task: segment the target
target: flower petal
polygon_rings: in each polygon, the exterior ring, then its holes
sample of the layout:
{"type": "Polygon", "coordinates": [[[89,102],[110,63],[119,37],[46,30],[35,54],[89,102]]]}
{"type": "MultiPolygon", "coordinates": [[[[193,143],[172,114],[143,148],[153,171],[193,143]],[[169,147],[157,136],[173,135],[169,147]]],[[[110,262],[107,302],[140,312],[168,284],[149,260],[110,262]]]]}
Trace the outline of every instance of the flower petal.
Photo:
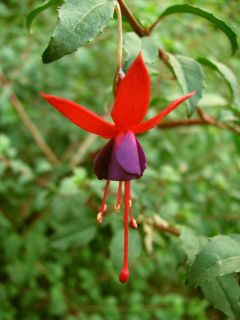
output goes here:
{"type": "Polygon", "coordinates": [[[114,146],[114,139],[111,139],[103,148],[97,155],[95,159],[93,167],[94,167],[94,171],[98,179],[104,179],[108,180],[109,178],[108,169],[109,171],[109,164],[111,160],[113,148],[114,146]]]}
{"type": "Polygon", "coordinates": [[[112,112],[112,118],[118,128],[122,128],[129,129],[133,126],[137,125],[141,122],[145,115],[147,111],[149,103],[150,97],[150,78],[146,67],[143,59],[141,53],[140,53],[131,66],[127,72],[125,77],[121,80],[118,86],[115,100],[112,112]]]}
{"type": "Polygon", "coordinates": [[[167,107],[154,117],[148,120],[143,122],[134,128],[132,129],[134,133],[138,134],[149,130],[156,126],[160,121],[164,118],[180,104],[186,100],[191,97],[195,94],[195,90],[182,97],[175,100],[167,107]]]}
{"type": "Polygon", "coordinates": [[[134,133],[133,133],[129,131],[123,137],[120,137],[119,142],[117,140],[120,135],[115,138],[116,139],[115,143],[116,147],[116,157],[117,161],[125,171],[131,174],[137,175],[140,176],[141,174],[141,169],[140,165],[139,156],[136,140],[134,133]]]}
{"type": "Polygon", "coordinates": [[[90,110],[72,101],[60,97],[49,95],[44,93],[40,93],[43,98],[50,104],[54,107],[61,113],[75,124],[81,128],[87,131],[98,135],[104,138],[109,138],[113,137],[116,132],[116,127],[104,120],[99,116],[90,110]]]}
{"type": "Polygon", "coordinates": [[[136,138],[137,148],[138,148],[139,160],[141,168],[142,173],[143,175],[143,171],[146,169],[147,165],[147,162],[145,154],[141,145],[140,143],[136,138]]]}
{"type": "Polygon", "coordinates": [[[141,177],[146,167],[146,159],[143,151],[133,132],[129,132],[125,133],[120,133],[118,134],[108,142],[98,154],[95,160],[94,165],[94,171],[98,178],[99,179],[103,179],[117,181],[126,181],[139,178],[141,177]]]}

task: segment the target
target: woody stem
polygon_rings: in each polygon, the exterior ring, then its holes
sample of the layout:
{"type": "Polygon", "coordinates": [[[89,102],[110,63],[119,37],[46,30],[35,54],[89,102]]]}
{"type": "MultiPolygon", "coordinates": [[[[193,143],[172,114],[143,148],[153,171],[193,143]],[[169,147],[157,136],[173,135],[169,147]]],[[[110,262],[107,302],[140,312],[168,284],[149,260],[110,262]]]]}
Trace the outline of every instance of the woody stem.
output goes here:
{"type": "Polygon", "coordinates": [[[129,22],[136,34],[141,37],[150,35],[149,34],[149,30],[142,27],[139,23],[135,18],[128,6],[126,4],[124,0],[118,0],[118,2],[121,8],[123,14],[129,22]]]}

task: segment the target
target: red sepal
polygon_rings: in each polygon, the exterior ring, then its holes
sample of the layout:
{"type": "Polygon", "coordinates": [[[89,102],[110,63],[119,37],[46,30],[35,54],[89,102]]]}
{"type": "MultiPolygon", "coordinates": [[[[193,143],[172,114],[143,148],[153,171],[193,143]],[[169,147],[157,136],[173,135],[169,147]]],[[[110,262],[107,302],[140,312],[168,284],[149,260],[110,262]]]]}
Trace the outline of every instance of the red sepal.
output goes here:
{"type": "Polygon", "coordinates": [[[148,120],[143,122],[134,128],[132,129],[134,133],[138,134],[149,130],[156,126],[160,121],[164,118],[180,104],[191,97],[195,94],[195,90],[182,97],[175,100],[168,106],[158,114],[154,117],[148,120]]]}
{"type": "Polygon", "coordinates": [[[116,125],[120,129],[129,129],[133,126],[137,125],[141,122],[145,115],[147,111],[149,103],[150,97],[150,78],[146,67],[143,59],[141,53],[140,53],[131,66],[127,72],[125,77],[121,79],[118,86],[115,100],[112,112],[112,118],[116,125]]]}
{"type": "Polygon", "coordinates": [[[50,104],[66,117],[79,127],[89,132],[100,136],[104,138],[111,138],[115,135],[116,131],[116,127],[104,120],[99,116],[95,113],[80,105],[72,101],[62,98],[55,96],[49,95],[44,93],[40,93],[43,98],[50,104]]]}

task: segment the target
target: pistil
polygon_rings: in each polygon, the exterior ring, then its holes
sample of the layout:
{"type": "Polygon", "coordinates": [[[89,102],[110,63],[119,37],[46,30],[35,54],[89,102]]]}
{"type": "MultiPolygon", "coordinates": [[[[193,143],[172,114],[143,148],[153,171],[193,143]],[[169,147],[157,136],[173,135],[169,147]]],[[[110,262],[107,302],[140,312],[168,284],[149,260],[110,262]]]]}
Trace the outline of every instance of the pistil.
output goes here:
{"type": "Polygon", "coordinates": [[[128,212],[129,208],[130,192],[130,181],[125,181],[125,185],[124,204],[124,257],[123,266],[121,271],[119,275],[119,278],[120,282],[124,283],[128,281],[129,276],[128,263],[128,212]]]}

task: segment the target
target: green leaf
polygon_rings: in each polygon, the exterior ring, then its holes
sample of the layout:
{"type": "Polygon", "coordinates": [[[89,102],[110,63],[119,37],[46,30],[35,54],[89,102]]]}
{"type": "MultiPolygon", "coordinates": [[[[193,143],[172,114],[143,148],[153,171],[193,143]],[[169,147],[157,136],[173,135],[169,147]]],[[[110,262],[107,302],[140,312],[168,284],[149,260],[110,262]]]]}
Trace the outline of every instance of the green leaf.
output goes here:
{"type": "Polygon", "coordinates": [[[172,14],[181,13],[190,13],[201,17],[211,22],[212,23],[223,32],[228,38],[231,44],[232,52],[232,54],[234,54],[238,48],[237,37],[237,35],[229,25],[223,21],[217,18],[211,13],[199,8],[200,7],[193,6],[186,4],[182,5],[176,5],[169,7],[160,15],[159,20],[162,18],[172,14]]]}
{"type": "Polygon", "coordinates": [[[48,46],[44,52],[42,57],[43,63],[49,63],[75,51],[86,43],[94,39],[99,32],[101,32],[108,22],[113,16],[115,1],[113,0],[91,0],[87,1],[83,0],[66,0],[59,10],[59,18],[48,46]]]}
{"type": "Polygon", "coordinates": [[[224,107],[228,105],[228,101],[223,97],[217,93],[205,93],[200,102],[199,101],[199,106],[204,108],[219,107],[224,107]]]}
{"type": "Polygon", "coordinates": [[[125,54],[125,62],[123,68],[124,71],[126,71],[130,66],[137,56],[139,52],[141,49],[141,38],[133,32],[129,32],[125,34],[123,40],[123,47],[125,54]]]}
{"type": "Polygon", "coordinates": [[[194,261],[197,254],[200,250],[206,243],[207,242],[207,238],[201,235],[197,235],[193,230],[187,227],[182,227],[180,237],[181,245],[188,258],[187,263],[190,265],[192,265],[194,261]]]}
{"type": "Polygon", "coordinates": [[[232,102],[236,104],[237,105],[239,105],[239,96],[238,94],[239,88],[237,79],[233,72],[224,64],[214,60],[210,59],[203,58],[199,58],[198,61],[202,64],[214,70],[225,80],[229,87],[231,92],[232,98],[232,102]]]}
{"type": "Polygon", "coordinates": [[[193,114],[198,102],[201,98],[204,84],[204,76],[203,71],[201,66],[198,62],[191,58],[183,56],[177,55],[173,55],[168,53],[169,62],[175,74],[184,94],[191,92],[193,90],[197,90],[194,96],[186,101],[187,107],[187,111],[189,118],[193,114]]]}
{"type": "Polygon", "coordinates": [[[139,53],[140,51],[142,52],[145,63],[150,64],[155,63],[158,59],[158,47],[154,40],[149,37],[145,37],[141,38],[133,32],[129,32],[124,35],[123,47],[126,54],[125,57],[125,62],[123,68],[124,72],[128,69],[139,53]]]}
{"type": "Polygon", "coordinates": [[[217,309],[223,312],[227,316],[231,319],[235,319],[236,320],[240,319],[240,304],[239,306],[240,298],[240,290],[237,279],[233,274],[228,274],[221,277],[218,277],[209,282],[204,282],[201,286],[202,291],[206,299],[217,309]]]}
{"type": "Polygon", "coordinates": [[[232,234],[228,236],[232,237],[231,238],[240,243],[240,234],[232,234]]]}
{"type": "Polygon", "coordinates": [[[158,59],[158,47],[156,43],[152,38],[148,37],[144,37],[140,39],[142,43],[141,45],[141,49],[145,62],[146,63],[151,64],[155,63],[158,59]]]}
{"type": "MultiPolygon", "coordinates": [[[[123,260],[124,249],[123,247],[124,239],[123,234],[123,230],[119,230],[114,236],[112,239],[110,246],[110,252],[111,258],[115,267],[118,268],[122,265],[121,264],[123,260]]],[[[133,263],[136,258],[141,254],[142,246],[141,239],[139,233],[135,230],[129,229],[129,263],[133,263]]]]}
{"type": "Polygon", "coordinates": [[[84,246],[88,244],[89,242],[93,240],[96,234],[97,230],[96,226],[89,223],[83,220],[80,222],[73,221],[67,224],[60,226],[51,242],[51,246],[57,249],[65,250],[66,249],[70,247],[84,246]]]}
{"type": "Polygon", "coordinates": [[[31,27],[34,20],[37,16],[39,14],[48,8],[54,5],[58,5],[62,3],[63,0],[49,0],[45,2],[34,8],[28,15],[26,19],[26,24],[29,31],[31,32],[31,27]]]}
{"type": "Polygon", "coordinates": [[[210,281],[219,276],[223,276],[223,275],[236,272],[240,272],[240,246],[239,242],[227,236],[220,235],[210,239],[206,245],[201,249],[196,258],[192,266],[189,271],[187,279],[189,285],[195,287],[202,284],[203,282],[210,281]]]}

